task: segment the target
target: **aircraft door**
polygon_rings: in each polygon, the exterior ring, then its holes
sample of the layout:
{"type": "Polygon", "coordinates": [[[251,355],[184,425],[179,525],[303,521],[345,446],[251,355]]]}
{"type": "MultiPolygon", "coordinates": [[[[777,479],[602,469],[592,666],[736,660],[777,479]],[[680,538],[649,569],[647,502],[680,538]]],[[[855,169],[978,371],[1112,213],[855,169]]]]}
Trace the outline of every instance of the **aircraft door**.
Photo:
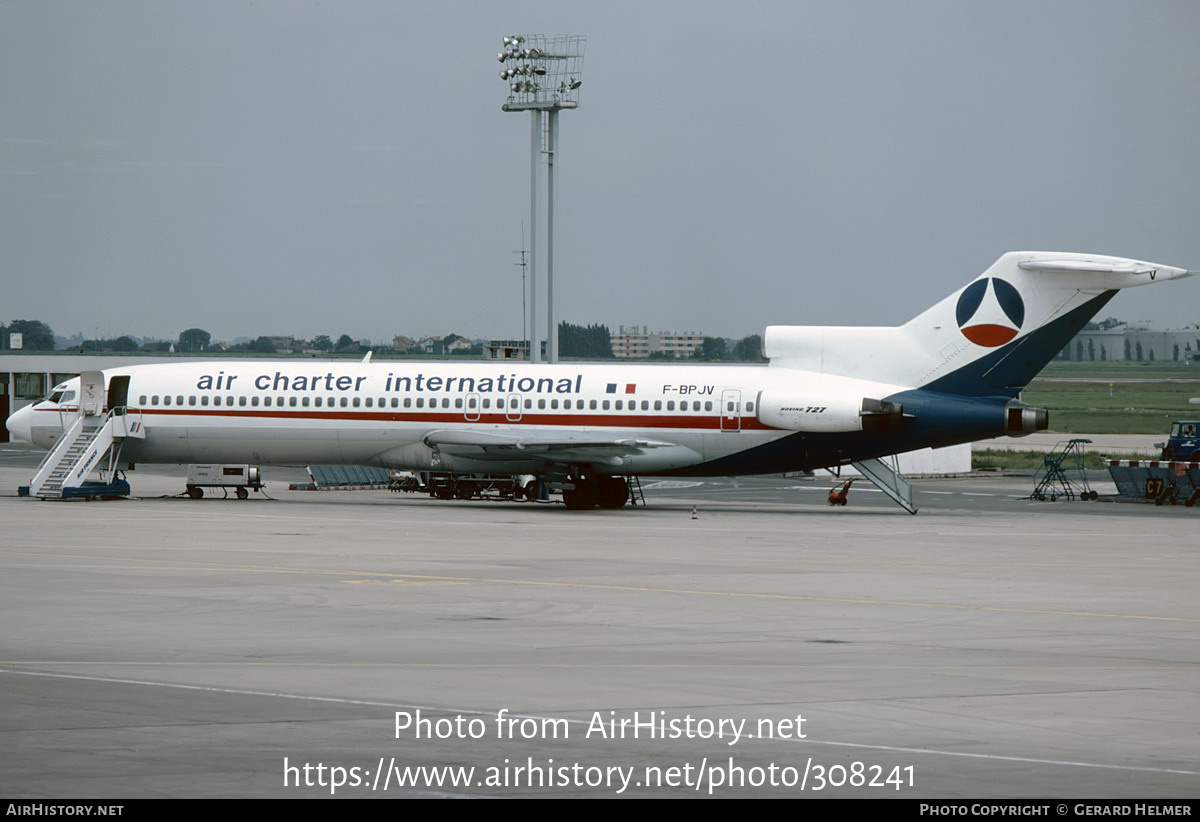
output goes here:
{"type": "Polygon", "coordinates": [[[741,393],[738,389],[724,389],[721,395],[721,419],[720,426],[722,431],[740,431],[741,393]]]}
{"type": "Polygon", "coordinates": [[[518,422],[521,420],[522,412],[521,406],[522,398],[520,394],[509,394],[507,398],[505,411],[508,422],[518,422]]]}
{"type": "Polygon", "coordinates": [[[128,398],[129,376],[113,376],[109,383],[107,395],[107,407],[110,409],[118,409],[117,414],[123,414],[125,409],[128,404],[128,398]]]}
{"type": "Polygon", "coordinates": [[[481,397],[479,393],[469,393],[466,398],[466,404],[464,412],[465,420],[469,422],[474,422],[480,420],[480,415],[481,397]]]}
{"type": "Polygon", "coordinates": [[[103,376],[102,372],[96,371],[83,371],[80,376],[80,390],[79,405],[80,413],[85,416],[95,416],[102,413],[105,399],[103,376]]]}

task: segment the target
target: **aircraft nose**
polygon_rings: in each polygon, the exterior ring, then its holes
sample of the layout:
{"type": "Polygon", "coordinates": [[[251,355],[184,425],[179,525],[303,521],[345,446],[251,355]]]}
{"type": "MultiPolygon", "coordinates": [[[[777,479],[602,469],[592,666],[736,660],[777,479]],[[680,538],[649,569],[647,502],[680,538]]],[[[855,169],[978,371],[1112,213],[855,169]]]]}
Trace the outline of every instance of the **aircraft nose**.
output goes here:
{"type": "Polygon", "coordinates": [[[14,441],[32,442],[31,433],[31,422],[32,406],[25,406],[9,416],[5,424],[10,434],[10,439],[14,441]]]}

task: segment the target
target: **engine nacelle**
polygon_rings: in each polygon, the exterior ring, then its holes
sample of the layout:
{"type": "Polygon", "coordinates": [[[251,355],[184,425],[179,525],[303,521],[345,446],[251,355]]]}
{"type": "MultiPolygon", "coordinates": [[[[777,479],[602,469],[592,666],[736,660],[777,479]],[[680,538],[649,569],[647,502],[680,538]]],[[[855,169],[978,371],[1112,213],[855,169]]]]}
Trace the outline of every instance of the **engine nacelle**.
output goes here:
{"type": "Polygon", "coordinates": [[[759,421],[772,427],[786,430],[820,432],[851,432],[882,427],[899,421],[903,415],[902,404],[857,396],[817,396],[796,392],[765,390],[758,394],[757,417],[759,421]]]}
{"type": "Polygon", "coordinates": [[[1021,402],[1014,400],[1005,405],[1006,421],[1006,432],[1008,436],[1018,437],[1028,435],[1048,428],[1048,410],[1026,405],[1021,402]]]}

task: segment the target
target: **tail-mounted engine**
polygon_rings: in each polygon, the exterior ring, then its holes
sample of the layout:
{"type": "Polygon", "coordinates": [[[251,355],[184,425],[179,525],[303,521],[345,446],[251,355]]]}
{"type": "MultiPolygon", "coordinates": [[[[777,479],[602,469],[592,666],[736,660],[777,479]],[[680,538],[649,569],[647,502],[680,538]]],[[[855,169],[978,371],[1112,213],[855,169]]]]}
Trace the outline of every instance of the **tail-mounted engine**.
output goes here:
{"type": "Polygon", "coordinates": [[[1028,435],[1035,432],[1048,429],[1049,410],[1029,406],[1014,399],[1005,405],[1006,422],[1006,431],[1007,435],[1016,437],[1028,435]]]}
{"type": "Polygon", "coordinates": [[[796,431],[823,432],[848,432],[877,429],[896,424],[904,417],[902,404],[872,398],[815,396],[792,392],[766,390],[759,393],[757,411],[758,421],[775,428],[796,431]]]}

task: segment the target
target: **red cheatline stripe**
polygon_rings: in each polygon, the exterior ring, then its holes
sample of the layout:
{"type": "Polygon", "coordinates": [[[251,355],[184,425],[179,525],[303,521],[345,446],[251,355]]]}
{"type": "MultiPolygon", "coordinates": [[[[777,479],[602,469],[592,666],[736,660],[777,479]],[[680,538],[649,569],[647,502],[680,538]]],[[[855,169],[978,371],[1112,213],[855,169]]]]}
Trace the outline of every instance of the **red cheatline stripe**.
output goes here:
{"type": "MultiPolygon", "coordinates": [[[[424,413],[379,411],[366,412],[297,410],[227,410],[215,408],[193,409],[137,409],[129,408],[129,414],[137,414],[181,417],[304,420],[411,422],[502,425],[509,424],[574,427],[585,426],[608,428],[642,428],[720,430],[722,418],[707,414],[692,416],[673,416],[602,414],[567,414],[523,413],[519,420],[509,420],[503,412],[481,413],[478,419],[466,420],[462,409],[437,413],[429,412],[424,413]]],[[[752,417],[744,417],[740,419],[741,430],[780,430],[764,424],[752,417]]]]}

